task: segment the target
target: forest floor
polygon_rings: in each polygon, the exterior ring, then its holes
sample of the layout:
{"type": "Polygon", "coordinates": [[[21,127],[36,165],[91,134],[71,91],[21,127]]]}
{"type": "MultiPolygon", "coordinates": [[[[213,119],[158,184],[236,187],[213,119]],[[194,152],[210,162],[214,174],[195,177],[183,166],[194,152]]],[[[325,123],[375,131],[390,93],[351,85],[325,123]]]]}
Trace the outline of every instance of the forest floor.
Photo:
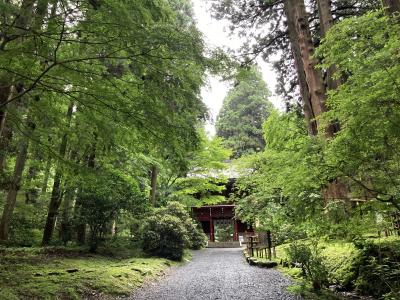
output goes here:
{"type": "Polygon", "coordinates": [[[301,299],[301,297],[287,292],[286,288],[292,284],[292,281],[278,271],[273,269],[264,269],[250,266],[245,260],[241,249],[235,248],[232,249],[227,248],[223,249],[205,249],[194,252],[192,261],[184,265],[172,270],[164,277],[145,285],[128,299],[133,300],[161,299],[170,300],[221,299],[225,300],[253,299],[251,300],[264,299],[288,300],[301,299]]]}
{"type": "Polygon", "coordinates": [[[29,299],[91,299],[108,298],[108,296],[121,296],[130,294],[134,289],[141,285],[144,281],[164,274],[164,270],[175,263],[165,259],[136,257],[124,258],[118,258],[101,255],[95,255],[75,249],[61,248],[0,248],[0,300],[29,299]]]}

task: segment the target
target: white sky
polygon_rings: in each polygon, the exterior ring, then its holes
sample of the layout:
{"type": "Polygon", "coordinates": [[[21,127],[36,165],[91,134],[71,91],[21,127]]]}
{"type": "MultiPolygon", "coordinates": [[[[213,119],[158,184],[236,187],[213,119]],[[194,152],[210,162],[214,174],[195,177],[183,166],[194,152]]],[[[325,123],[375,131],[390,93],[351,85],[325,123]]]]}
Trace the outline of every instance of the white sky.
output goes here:
{"type": "MultiPolygon", "coordinates": [[[[235,49],[239,48],[243,42],[239,37],[233,36],[229,36],[229,32],[228,23],[224,21],[219,21],[212,18],[205,0],[192,0],[198,28],[204,35],[205,41],[209,47],[227,47],[235,49]]],[[[210,136],[215,134],[215,127],[213,123],[215,120],[222,106],[223,101],[228,92],[230,85],[228,82],[223,82],[214,76],[208,76],[208,85],[203,87],[201,95],[204,102],[209,109],[210,115],[213,121],[210,123],[206,124],[206,130],[210,136]]],[[[262,59],[258,59],[257,62],[263,74],[263,78],[267,84],[272,96],[270,100],[278,109],[282,109],[283,105],[282,103],[273,93],[275,89],[276,81],[276,76],[269,64],[265,63],[262,59]]]]}

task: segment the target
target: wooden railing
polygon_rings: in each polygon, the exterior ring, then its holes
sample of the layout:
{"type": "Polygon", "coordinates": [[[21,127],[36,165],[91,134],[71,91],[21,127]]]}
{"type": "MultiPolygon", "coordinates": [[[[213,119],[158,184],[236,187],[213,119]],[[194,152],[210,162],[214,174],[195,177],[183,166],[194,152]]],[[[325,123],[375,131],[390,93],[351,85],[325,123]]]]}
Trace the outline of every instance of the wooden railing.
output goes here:
{"type": "Polygon", "coordinates": [[[269,259],[273,257],[276,258],[275,244],[272,235],[270,231],[264,232],[259,232],[253,235],[246,236],[246,241],[247,253],[252,257],[256,256],[259,257],[265,257],[269,259]]]}

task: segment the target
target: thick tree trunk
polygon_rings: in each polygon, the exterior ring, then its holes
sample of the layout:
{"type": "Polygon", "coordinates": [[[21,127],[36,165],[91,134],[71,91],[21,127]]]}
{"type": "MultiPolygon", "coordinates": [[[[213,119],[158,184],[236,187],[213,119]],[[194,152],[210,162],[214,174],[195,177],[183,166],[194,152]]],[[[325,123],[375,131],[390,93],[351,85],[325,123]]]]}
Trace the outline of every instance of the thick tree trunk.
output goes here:
{"type": "Polygon", "coordinates": [[[400,0],[383,0],[382,3],[384,8],[385,8],[388,15],[392,16],[392,15],[397,13],[398,15],[400,12],[400,0]]]}
{"type": "Polygon", "coordinates": [[[301,58],[301,54],[299,45],[298,40],[297,32],[295,29],[294,18],[295,17],[291,15],[292,11],[288,7],[287,3],[285,3],[285,11],[287,18],[287,23],[292,53],[297,73],[302,101],[303,112],[305,117],[308,129],[309,134],[314,136],[318,134],[317,126],[314,113],[312,109],[311,102],[311,98],[304,70],[303,62],[301,58]]]}
{"type": "Polygon", "coordinates": [[[317,0],[318,7],[319,21],[320,19],[321,37],[325,37],[326,34],[333,25],[333,19],[331,7],[331,0],[317,0]]]}
{"type": "MultiPolygon", "coordinates": [[[[48,245],[51,240],[55,225],[56,220],[61,202],[61,178],[62,176],[60,164],[59,164],[56,171],[48,211],[48,213],[44,230],[42,242],[42,245],[48,245]]],[[[65,158],[68,139],[68,133],[64,133],[59,150],[59,155],[61,159],[65,158]]],[[[73,110],[74,104],[71,102],[68,108],[67,113],[67,129],[69,129],[71,121],[73,110]]]]}
{"type": "MultiPolygon", "coordinates": [[[[333,20],[331,4],[331,0],[317,0],[319,17],[321,30],[321,37],[325,37],[327,33],[333,25],[333,20]]],[[[337,70],[336,66],[330,66],[326,72],[326,84],[329,89],[336,89],[340,84],[340,80],[332,78],[337,70]]]]}
{"type": "MultiPolygon", "coordinates": [[[[308,18],[303,0],[285,0],[286,9],[289,13],[288,18],[293,18],[294,26],[298,37],[298,41],[306,79],[309,90],[311,102],[311,106],[315,117],[318,118],[322,113],[326,111],[326,107],[325,103],[326,99],[326,91],[321,72],[316,68],[318,61],[313,57],[314,53],[314,47],[308,21],[308,18]]],[[[329,138],[333,136],[333,131],[330,125],[325,129],[326,135],[329,138]]],[[[319,121],[317,120],[318,131],[321,131],[319,121]]]]}
{"type": "Polygon", "coordinates": [[[21,181],[22,175],[25,165],[27,158],[29,143],[29,138],[32,134],[35,128],[35,124],[30,121],[30,117],[28,116],[26,136],[23,136],[21,141],[18,147],[18,152],[15,165],[13,177],[10,183],[6,200],[0,224],[0,241],[6,241],[8,238],[9,228],[12,216],[16,202],[17,194],[20,188],[21,181]]]}
{"type": "Polygon", "coordinates": [[[150,201],[153,207],[155,207],[156,203],[157,184],[158,171],[156,166],[153,165],[151,171],[151,186],[150,197],[150,201]]]}
{"type": "Polygon", "coordinates": [[[71,214],[74,204],[76,193],[76,188],[71,186],[69,186],[65,188],[65,193],[64,200],[62,204],[62,217],[59,236],[60,236],[60,240],[66,245],[66,244],[70,239],[71,241],[71,214]]]}

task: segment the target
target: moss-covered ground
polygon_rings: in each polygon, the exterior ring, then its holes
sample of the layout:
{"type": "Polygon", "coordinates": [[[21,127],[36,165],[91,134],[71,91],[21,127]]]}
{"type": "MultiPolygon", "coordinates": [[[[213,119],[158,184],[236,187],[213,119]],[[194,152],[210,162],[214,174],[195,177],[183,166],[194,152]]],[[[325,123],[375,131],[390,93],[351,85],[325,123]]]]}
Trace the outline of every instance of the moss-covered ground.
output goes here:
{"type": "Polygon", "coordinates": [[[146,280],[162,274],[164,269],[174,263],[168,260],[159,258],[145,258],[138,256],[132,256],[114,257],[90,254],[80,249],[50,248],[45,249],[35,248],[0,248],[0,300],[27,299],[79,299],[89,297],[99,299],[104,298],[108,299],[117,296],[129,294],[146,280]]]}

